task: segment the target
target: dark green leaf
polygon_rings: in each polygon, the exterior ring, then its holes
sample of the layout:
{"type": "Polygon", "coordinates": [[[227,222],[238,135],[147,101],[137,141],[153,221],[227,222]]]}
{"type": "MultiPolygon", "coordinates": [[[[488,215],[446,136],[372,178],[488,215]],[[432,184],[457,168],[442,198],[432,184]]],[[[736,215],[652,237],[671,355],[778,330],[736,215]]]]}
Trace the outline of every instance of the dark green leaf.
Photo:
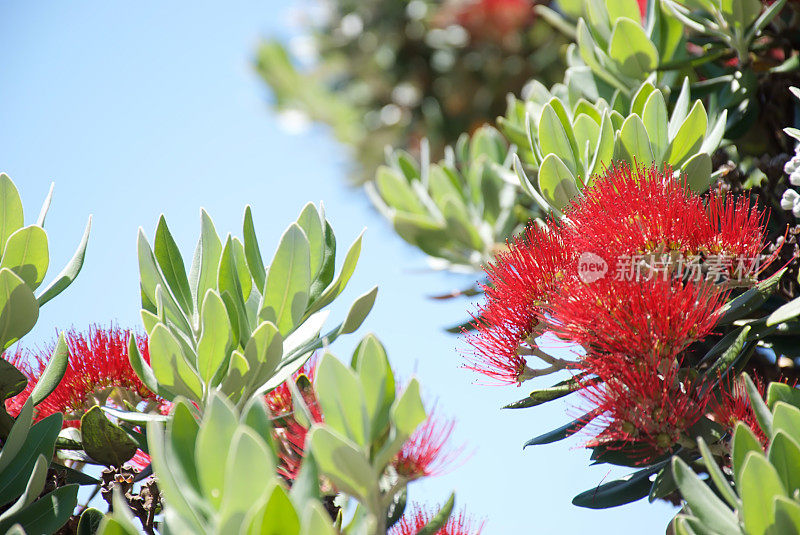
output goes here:
{"type": "Polygon", "coordinates": [[[48,459],[52,458],[55,448],[55,442],[62,425],[62,413],[57,413],[45,418],[31,427],[23,445],[11,464],[7,466],[0,474],[0,504],[4,504],[21,495],[25,488],[28,478],[33,466],[40,455],[48,459]]]}
{"type": "Polygon", "coordinates": [[[245,209],[243,228],[243,232],[245,256],[248,268],[259,292],[263,292],[266,279],[266,272],[258,243],[252,217],[251,208],[248,204],[245,209]]]}
{"type": "Polygon", "coordinates": [[[25,375],[9,362],[0,357],[0,400],[5,400],[18,394],[24,390],[27,384],[27,379],[25,375]]]}
{"type": "Polygon", "coordinates": [[[638,500],[648,495],[652,485],[649,477],[663,468],[667,462],[662,462],[654,466],[644,469],[617,480],[599,486],[581,493],[573,498],[572,503],[577,506],[594,509],[603,509],[618,506],[638,500]]]}
{"type": "Polygon", "coordinates": [[[549,388],[534,391],[527,397],[503,407],[505,409],[516,409],[533,407],[565,396],[582,388],[585,383],[576,378],[574,378],[558,383],[549,388]]]}
{"type": "Polygon", "coordinates": [[[596,409],[587,413],[581,417],[561,427],[544,434],[538,436],[528,441],[524,444],[523,448],[530,446],[547,444],[561,440],[585,427],[591,420],[600,414],[596,409]]]}
{"type": "Polygon", "coordinates": [[[38,534],[53,533],[66,523],[77,504],[78,485],[68,485],[58,488],[35,501],[22,511],[3,520],[0,524],[0,531],[4,531],[10,528],[13,524],[20,523],[28,534],[38,534]]]}
{"type": "Polygon", "coordinates": [[[85,452],[96,461],[106,465],[119,467],[132,458],[138,448],[136,442],[120,427],[108,420],[99,406],[93,406],[81,419],[82,442],[85,452]]]}
{"type": "Polygon", "coordinates": [[[749,289],[742,294],[725,304],[722,308],[723,315],[718,322],[718,325],[726,325],[748,316],[762,305],[774,292],[781,277],[785,273],[786,268],[780,270],[768,278],[757,283],[754,287],[749,289]]]}

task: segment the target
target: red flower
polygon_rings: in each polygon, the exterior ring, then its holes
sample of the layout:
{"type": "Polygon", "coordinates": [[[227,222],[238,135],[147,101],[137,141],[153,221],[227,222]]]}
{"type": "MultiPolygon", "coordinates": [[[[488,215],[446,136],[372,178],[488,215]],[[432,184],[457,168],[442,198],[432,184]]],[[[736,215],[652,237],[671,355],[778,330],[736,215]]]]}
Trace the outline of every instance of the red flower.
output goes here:
{"type": "Polygon", "coordinates": [[[454,427],[454,420],[445,421],[438,419],[433,411],[425,421],[415,431],[396,456],[392,463],[398,474],[410,480],[441,474],[446,471],[460,451],[446,451],[445,447],[454,427]]]}
{"type": "Polygon", "coordinates": [[[467,342],[474,347],[474,352],[468,356],[467,368],[480,372],[501,383],[520,383],[531,377],[524,354],[538,349],[534,340],[540,333],[537,329],[541,320],[542,308],[558,285],[571,259],[563,241],[557,232],[532,225],[521,235],[508,244],[508,250],[497,255],[494,263],[485,267],[490,284],[484,286],[486,303],[479,307],[479,313],[473,325],[477,332],[466,334],[467,342]]]}
{"type": "MultiPolygon", "coordinates": [[[[428,524],[435,514],[416,505],[414,511],[409,513],[405,513],[397,523],[389,531],[389,535],[415,535],[424,527],[428,524]]],[[[456,515],[451,515],[443,528],[436,532],[436,535],[480,535],[483,528],[483,522],[478,525],[473,525],[473,521],[466,515],[463,510],[456,515]]]]}
{"type": "Polygon", "coordinates": [[[632,362],[627,355],[608,354],[590,360],[587,366],[602,382],[589,382],[581,394],[597,407],[599,414],[593,422],[593,427],[599,424],[602,428],[595,438],[587,444],[591,447],[602,446],[613,449],[625,446],[627,451],[637,454],[638,460],[643,463],[652,461],[654,457],[667,453],[679,442],[683,435],[705,412],[707,398],[701,398],[696,384],[682,375],[677,365],[665,363],[649,359],[632,362]]]}
{"type": "MultiPolygon", "coordinates": [[[[769,440],[758,423],[754,413],[743,381],[738,377],[733,380],[723,382],[719,398],[713,407],[712,411],[715,421],[726,427],[732,433],[738,421],[745,423],[753,432],[766,449],[769,440]]],[[[755,375],[754,382],[760,395],[764,397],[766,390],[765,384],[759,377],[755,375]]]]}
{"type": "MultiPolygon", "coordinates": [[[[35,420],[39,420],[54,413],[63,412],[65,416],[64,427],[79,427],[81,415],[93,406],[110,403],[124,409],[124,401],[136,406],[143,402],[150,405],[150,409],[157,410],[162,403],[161,399],[147,389],[133,371],[128,358],[128,338],[132,332],[112,325],[107,329],[91,326],[88,335],[71,330],[65,333],[69,356],[68,364],[61,382],[51,394],[36,407],[35,420]]],[[[34,354],[34,361],[22,366],[22,370],[28,378],[28,385],[22,393],[6,401],[6,408],[12,416],[18,414],[43,372],[55,349],[55,344],[51,344],[45,356],[34,354]]],[[[146,337],[136,336],[137,345],[143,358],[149,363],[149,354],[146,337]]],[[[17,355],[17,363],[22,364],[22,356],[17,355]]]]}
{"type": "Polygon", "coordinates": [[[308,411],[311,423],[319,423],[324,421],[316,396],[311,385],[315,376],[316,360],[312,357],[289,379],[265,395],[266,404],[275,417],[274,424],[274,433],[279,445],[278,449],[279,463],[277,471],[287,482],[294,481],[299,471],[305,451],[305,443],[309,428],[298,421],[294,414],[295,409],[290,387],[288,381],[292,381],[297,384],[308,411]]]}
{"type": "Polygon", "coordinates": [[[614,354],[625,355],[632,361],[647,359],[652,362],[671,361],[692,343],[701,340],[711,333],[719,316],[719,308],[724,304],[726,293],[713,285],[695,285],[672,279],[653,278],[645,281],[623,280],[607,277],[588,284],[575,279],[560,295],[553,297],[550,305],[549,328],[558,336],[580,345],[593,355],[614,354]]]}
{"type": "Polygon", "coordinates": [[[681,254],[685,257],[696,256],[701,252],[705,241],[711,232],[711,227],[700,197],[692,193],[684,182],[673,178],[671,168],[667,167],[662,172],[655,167],[630,167],[626,162],[613,165],[604,175],[596,176],[582,197],[564,212],[571,223],[569,227],[571,244],[582,252],[589,251],[596,252],[608,262],[613,274],[619,259],[635,255],[681,254]]]}

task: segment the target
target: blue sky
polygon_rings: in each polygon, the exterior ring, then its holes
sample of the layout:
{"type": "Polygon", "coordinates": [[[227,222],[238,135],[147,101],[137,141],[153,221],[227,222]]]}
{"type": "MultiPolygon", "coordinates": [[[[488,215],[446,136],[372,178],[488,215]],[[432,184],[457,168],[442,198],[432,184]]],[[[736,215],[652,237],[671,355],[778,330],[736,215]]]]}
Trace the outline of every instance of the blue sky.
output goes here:
{"type": "MultiPolygon", "coordinates": [[[[440,412],[458,418],[453,440],[472,454],[452,473],[412,485],[410,500],[431,504],[443,501],[454,488],[460,505],[487,522],[484,534],[662,533],[674,511],[669,505],[641,503],[605,511],[582,510],[569,504],[573,495],[613,476],[606,467],[588,468],[588,454],[576,440],[521,451],[525,440],[564,423],[575,410],[558,403],[521,411],[500,411],[499,407],[526,395],[526,388],[480,386],[472,373],[459,369],[461,342],[441,329],[466,317],[467,301],[430,301],[426,296],[467,286],[473,278],[428,271],[423,255],[400,240],[370,207],[362,191],[345,186],[349,154],[320,127],[298,136],[284,133],[268,106],[269,94],[252,71],[251,62],[260,36],[288,38],[294,31],[286,25],[290,2],[142,2],[134,3],[88,2],[4,2],[0,10],[0,170],[7,171],[22,193],[27,220],[34,220],[52,180],[57,185],[46,227],[51,241],[51,277],[71,258],[89,214],[95,216],[85,267],[73,287],[43,308],[38,325],[23,342],[32,347],[52,340],[57,329],[115,322],[125,327],[139,327],[138,279],[135,240],[140,225],[151,239],[160,213],[164,213],[185,258],[190,257],[199,231],[199,207],[206,207],[220,232],[240,235],[244,206],[251,203],[264,256],[272,253],[283,230],[308,201],[323,201],[342,249],[367,227],[362,258],[342,302],[333,307],[333,317],[343,315],[352,299],[378,283],[378,302],[359,334],[375,332],[386,346],[398,376],[418,375],[429,400],[438,402],[440,412]]],[[[358,339],[353,337],[334,343],[334,353],[348,357],[358,339]]]]}

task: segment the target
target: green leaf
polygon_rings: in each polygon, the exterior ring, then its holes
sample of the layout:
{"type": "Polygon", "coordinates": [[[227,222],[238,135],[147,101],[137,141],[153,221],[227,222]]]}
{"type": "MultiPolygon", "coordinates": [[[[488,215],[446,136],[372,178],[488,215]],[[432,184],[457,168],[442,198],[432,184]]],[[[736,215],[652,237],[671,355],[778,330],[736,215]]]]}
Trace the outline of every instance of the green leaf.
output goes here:
{"type": "Polygon", "coordinates": [[[720,310],[724,313],[717,323],[720,325],[730,324],[739,319],[746,317],[759,308],[774,292],[782,276],[785,272],[785,268],[780,270],[768,278],[759,282],[754,286],[732,300],[726,303],[720,310]]]}
{"type": "Polygon", "coordinates": [[[757,388],[747,373],[742,374],[750,402],[751,407],[760,427],[766,436],[772,436],[772,422],[773,418],[772,414],[762,398],[757,388]]]}
{"type": "Polygon", "coordinates": [[[593,509],[603,509],[617,506],[632,502],[647,496],[652,484],[648,478],[663,467],[665,463],[660,463],[654,467],[649,467],[619,479],[599,486],[581,493],[573,498],[572,503],[577,506],[593,509]]]}
{"type": "Polygon", "coordinates": [[[724,533],[736,533],[738,529],[737,517],[733,512],[694,472],[683,460],[676,456],[672,460],[673,475],[680,489],[681,494],[688,504],[693,514],[703,523],[714,527],[715,531],[718,530],[724,533]]]}
{"type": "Polygon", "coordinates": [[[796,489],[800,489],[800,446],[795,439],[791,438],[786,432],[777,430],[772,438],[768,453],[768,458],[770,462],[775,468],[780,477],[787,492],[791,497],[796,489]]]}
{"type": "Polygon", "coordinates": [[[306,503],[305,509],[303,513],[301,535],[335,535],[338,533],[331,524],[330,516],[317,501],[311,501],[306,503]]]}
{"type": "Polygon", "coordinates": [[[635,114],[631,114],[624,122],[620,132],[619,141],[630,159],[631,163],[643,164],[648,166],[653,162],[655,158],[648,138],[648,134],[640,117],[635,114]]]}
{"type": "MultiPolygon", "coordinates": [[[[600,128],[600,134],[597,145],[594,151],[593,159],[590,167],[592,175],[602,172],[606,167],[610,165],[613,157],[615,134],[611,119],[607,111],[604,111],[600,128]]],[[[590,183],[592,178],[590,175],[588,183],[590,183]]]]}
{"type": "Polygon", "coordinates": [[[270,483],[276,484],[275,467],[272,462],[272,454],[262,439],[252,430],[244,426],[240,426],[234,433],[225,465],[225,479],[223,497],[220,510],[221,518],[220,524],[224,524],[227,531],[231,532],[240,526],[246,512],[254,501],[258,501],[270,488],[270,483]]]}
{"type": "Polygon", "coordinates": [[[195,371],[189,364],[177,339],[163,324],[158,324],[150,334],[149,345],[151,360],[150,364],[153,374],[159,385],[177,395],[183,395],[196,401],[202,399],[203,383],[195,371]]]}
{"type": "Polygon", "coordinates": [[[273,323],[263,321],[252,334],[245,348],[244,355],[253,373],[252,379],[253,385],[259,386],[270,378],[274,372],[281,359],[283,346],[283,338],[273,323]]]}
{"type": "Polygon", "coordinates": [[[67,485],[58,488],[35,501],[22,511],[0,521],[0,531],[7,530],[16,523],[20,523],[28,534],[39,533],[54,533],[66,523],[77,505],[78,485],[67,485]]]}
{"type": "Polygon", "coordinates": [[[769,315],[767,319],[767,326],[776,325],[787,321],[796,317],[800,316],[800,298],[796,298],[781,306],[769,315]]]}
{"type": "Polygon", "coordinates": [[[121,428],[107,419],[101,408],[95,405],[81,417],[81,429],[82,445],[85,452],[96,461],[105,465],[119,467],[132,458],[138,449],[137,443],[121,428]]]}
{"type": "Polygon", "coordinates": [[[426,414],[420,394],[420,387],[419,383],[416,379],[412,379],[402,393],[395,401],[392,407],[391,416],[392,421],[398,433],[403,436],[411,436],[416,429],[426,419],[426,414]]]}
{"type": "Polygon", "coordinates": [[[321,499],[319,473],[316,462],[312,455],[304,455],[299,471],[292,483],[289,494],[290,498],[297,508],[301,508],[305,503],[321,499]]]}
{"type": "Polygon", "coordinates": [[[222,244],[217,233],[212,220],[205,210],[201,209],[201,234],[195,252],[189,276],[189,282],[193,302],[198,303],[207,290],[217,288],[218,269],[222,252],[222,244]]]}
{"type": "Polygon", "coordinates": [[[294,222],[284,233],[268,271],[259,317],[264,320],[273,322],[284,336],[296,326],[305,312],[309,297],[309,288],[311,283],[309,242],[303,230],[294,222]]]}
{"type": "Polygon", "coordinates": [[[575,198],[579,196],[579,191],[576,185],[576,178],[560,158],[554,154],[550,153],[545,157],[540,167],[538,174],[538,185],[541,193],[547,202],[559,210],[564,210],[570,203],[575,198]]]}
{"type": "Polygon", "coordinates": [[[320,269],[312,283],[310,290],[309,298],[311,303],[315,303],[332,280],[335,272],[335,263],[336,241],[333,231],[329,223],[325,220],[324,225],[324,250],[322,264],[320,269]]]}
{"type": "Polygon", "coordinates": [[[15,396],[24,390],[27,385],[27,377],[7,360],[0,358],[0,402],[15,396]]]}
{"type": "Polygon", "coordinates": [[[39,306],[33,293],[21,278],[7,268],[1,268],[0,273],[0,349],[5,349],[32,329],[38,319],[39,311],[39,306]]]}
{"type": "Polygon", "coordinates": [[[4,247],[6,242],[11,235],[23,226],[24,222],[23,209],[22,202],[17,189],[15,185],[8,175],[4,173],[0,173],[0,247],[4,247]]]}
{"type": "Polygon", "coordinates": [[[91,228],[92,217],[90,215],[82,238],[73,256],[56,278],[41,292],[37,299],[38,303],[40,307],[53,298],[61,293],[72,283],[79,273],[83,264],[91,228]]]}
{"type": "Polygon", "coordinates": [[[182,257],[175,241],[168,228],[164,215],[159,216],[154,243],[154,254],[165,280],[176,300],[186,314],[191,315],[193,311],[193,301],[182,257]]]}
{"type": "Polygon", "coordinates": [[[411,187],[407,179],[403,177],[394,170],[384,166],[380,166],[377,171],[375,178],[375,184],[382,198],[388,206],[396,210],[409,213],[422,215],[427,213],[427,211],[420,201],[411,187]]]}
{"type": "Polygon", "coordinates": [[[202,329],[197,344],[198,370],[202,379],[206,384],[210,384],[213,378],[228,356],[232,345],[232,333],[225,305],[216,291],[210,289],[206,292],[202,305],[201,323],[202,329]]]}
{"type": "Polygon", "coordinates": [[[13,459],[4,456],[0,457],[0,466],[5,466],[0,473],[0,503],[5,504],[18,497],[24,490],[30,473],[40,454],[48,459],[52,458],[54,452],[56,439],[61,428],[63,419],[61,413],[57,413],[45,418],[30,428],[23,444],[13,459]]]}
{"type": "MultiPolygon", "coordinates": [[[[774,496],[775,522],[775,534],[796,535],[800,534],[800,505],[792,499],[781,496],[774,496]]],[[[769,530],[768,533],[774,533],[769,530]]]]}
{"type": "Polygon", "coordinates": [[[445,526],[453,510],[455,502],[455,494],[451,493],[450,497],[440,509],[435,516],[430,519],[427,524],[418,531],[417,530],[417,535],[434,535],[440,532],[445,526]]]}
{"type": "Polygon", "coordinates": [[[33,416],[33,403],[29,399],[24,403],[22,408],[16,418],[0,452],[0,474],[14,461],[17,455],[25,444],[30,430],[33,416]]]}
{"type": "Polygon", "coordinates": [[[316,461],[321,472],[331,479],[334,484],[338,489],[364,501],[373,496],[377,496],[379,492],[377,477],[365,454],[356,444],[324,427],[313,425],[307,440],[316,461]]]}
{"type": "Polygon", "coordinates": [[[647,99],[642,114],[642,120],[656,161],[660,163],[669,142],[668,125],[668,118],[666,104],[663,95],[660,91],[656,90],[651,93],[647,99]]]}
{"type": "Polygon", "coordinates": [[[533,407],[565,396],[582,388],[582,383],[574,379],[570,379],[556,384],[549,388],[545,389],[536,390],[530,393],[529,396],[518,401],[504,406],[505,409],[516,409],[533,407]]]}
{"type": "Polygon", "coordinates": [[[646,78],[657,67],[659,58],[658,50],[649,39],[643,28],[635,21],[626,18],[622,18],[617,20],[613,27],[608,50],[608,54],[624,75],[639,80],[646,78]]]}
{"type": "Polygon", "coordinates": [[[309,202],[303,209],[297,220],[297,224],[302,228],[309,242],[310,248],[310,272],[312,280],[316,278],[323,264],[325,249],[324,223],[320,217],[320,214],[314,204],[309,202]]]}
{"type": "Polygon", "coordinates": [[[671,116],[669,121],[668,136],[670,140],[674,139],[685,120],[689,110],[690,86],[688,77],[684,77],[683,83],[671,116]]]}
{"type": "Polygon", "coordinates": [[[247,535],[298,535],[300,531],[300,520],[285,490],[279,484],[273,488],[271,495],[264,506],[258,509],[256,513],[246,521],[247,535]]]}
{"type": "Polygon", "coordinates": [[[377,295],[378,287],[374,286],[371,290],[357,298],[351,306],[342,325],[339,334],[348,334],[353,332],[359,328],[371,310],[374,304],[377,295]]]}
{"type": "Polygon", "coordinates": [[[674,137],[667,148],[664,159],[674,167],[681,167],[688,157],[697,152],[701,145],[707,129],[707,115],[702,103],[697,100],[686,118],[682,123],[674,137]]]}
{"type": "Polygon", "coordinates": [[[318,400],[325,418],[326,425],[352,440],[359,445],[366,448],[369,442],[369,417],[366,410],[364,395],[360,382],[354,373],[337,359],[327,352],[322,358],[318,367],[315,385],[318,400]]]}
{"type": "Polygon", "coordinates": [[[538,140],[545,159],[551,154],[556,156],[567,169],[570,175],[577,175],[579,168],[576,142],[568,120],[562,121],[554,106],[563,108],[557,98],[553,98],[542,110],[538,125],[538,140]]]}
{"type": "Polygon", "coordinates": [[[707,191],[714,179],[712,175],[712,161],[710,156],[703,152],[699,152],[686,161],[681,168],[681,173],[686,175],[686,180],[687,184],[692,191],[699,194],[707,191]]]}
{"type": "Polygon", "coordinates": [[[727,477],[722,471],[705,441],[702,437],[697,437],[697,443],[704,463],[711,479],[718,490],[718,492],[728,503],[732,508],[737,509],[740,507],[740,502],[738,497],[730,485],[727,477]]]}
{"type": "Polygon", "coordinates": [[[180,468],[185,476],[188,484],[197,490],[201,489],[197,471],[196,456],[196,444],[199,431],[199,425],[186,402],[181,399],[175,406],[172,412],[172,416],[167,422],[167,434],[169,442],[176,459],[176,469],[180,468]]]}
{"type": "MultiPolygon", "coordinates": [[[[190,533],[204,533],[205,522],[200,516],[198,509],[202,511],[204,502],[199,495],[196,489],[188,479],[185,472],[182,468],[178,455],[182,451],[171,441],[166,443],[163,425],[157,422],[148,422],[147,427],[148,444],[154,472],[159,480],[158,484],[165,500],[169,502],[172,509],[180,519],[190,527],[190,533]]],[[[168,421],[167,434],[170,435],[170,425],[168,421]]],[[[194,450],[194,440],[191,440],[191,450],[194,450]]],[[[178,413],[177,405],[174,414],[178,413]]]]}
{"type": "MultiPolygon", "coordinates": [[[[704,378],[708,381],[717,381],[722,375],[726,374],[744,348],[751,329],[749,324],[741,329],[735,339],[722,354],[708,369],[704,374],[704,378]]],[[[711,387],[712,382],[707,382],[704,391],[711,387]]]]}
{"type": "Polygon", "coordinates": [[[190,326],[183,311],[181,310],[162,275],[148,241],[142,228],[140,227],[137,240],[137,246],[141,289],[143,297],[142,306],[146,309],[145,296],[150,303],[156,303],[157,307],[156,311],[157,315],[170,321],[188,334],[191,330],[190,326]]]}
{"type": "Polygon", "coordinates": [[[370,334],[365,337],[359,344],[353,356],[353,366],[358,372],[360,382],[364,392],[364,398],[371,429],[370,441],[376,441],[383,434],[390,419],[390,413],[395,397],[395,380],[384,348],[375,336],[370,334]]]}
{"type": "Polygon", "coordinates": [[[742,35],[747,28],[751,26],[756,20],[761,12],[762,4],[759,0],[720,0],[720,10],[723,16],[738,35],[742,35]]]}
{"type": "Polygon", "coordinates": [[[643,111],[648,98],[656,89],[654,85],[649,81],[645,81],[637,90],[632,99],[630,107],[630,114],[635,114],[643,118],[643,111]]]}
{"type": "Polygon", "coordinates": [[[128,348],[129,362],[136,375],[149,390],[159,395],[163,395],[153,371],[149,364],[144,360],[139,351],[136,341],[136,336],[131,332],[128,341],[128,348]]]}
{"type": "Polygon", "coordinates": [[[786,496],[786,491],[775,469],[761,452],[747,452],[741,471],[739,492],[742,499],[742,516],[747,533],[753,535],[764,535],[769,525],[773,523],[773,501],[775,496],[786,496]]]}
{"type": "Polygon", "coordinates": [[[94,535],[98,532],[100,525],[103,521],[104,515],[100,510],[90,507],[84,510],[81,514],[77,529],[77,535],[94,535]]]}
{"type": "Polygon", "coordinates": [[[344,290],[354,271],[360,255],[363,232],[361,233],[347,251],[345,258],[338,276],[335,281],[331,282],[309,309],[306,313],[306,317],[320,310],[334,300],[344,290]]]}
{"type": "Polygon", "coordinates": [[[621,17],[623,17],[638,22],[641,18],[641,14],[639,9],[639,5],[636,0],[606,0],[605,4],[608,14],[610,24],[612,24],[621,17]]]}
{"type": "Polygon", "coordinates": [[[247,261],[247,265],[257,288],[261,291],[264,287],[266,279],[266,272],[255,232],[250,205],[246,205],[243,226],[243,232],[245,255],[247,261]]]}
{"type": "Polygon", "coordinates": [[[225,463],[221,460],[227,458],[237,424],[237,418],[234,408],[220,395],[215,395],[211,399],[198,432],[195,450],[195,457],[200,485],[205,497],[215,508],[219,508],[223,498],[223,491],[225,483],[225,463]]]}
{"type": "Polygon", "coordinates": [[[32,225],[17,230],[6,240],[0,267],[12,269],[33,291],[38,288],[45,276],[49,263],[48,237],[45,231],[40,226],[32,225]]]}
{"type": "Polygon", "coordinates": [[[796,406],[788,404],[782,401],[777,401],[774,406],[773,411],[773,432],[783,431],[800,443],[800,409],[796,406]]]}
{"type": "Polygon", "coordinates": [[[64,375],[68,364],[70,354],[63,331],[59,335],[57,344],[44,370],[40,376],[30,395],[30,398],[36,406],[47,398],[57,387],[64,375]]]}
{"type": "Polygon", "coordinates": [[[773,382],[768,385],[766,399],[767,406],[774,411],[777,401],[782,401],[796,408],[800,407],[800,390],[785,383],[773,382]]]}
{"type": "Polygon", "coordinates": [[[736,488],[741,488],[741,475],[743,464],[747,454],[751,452],[763,453],[762,445],[758,439],[747,425],[742,422],[737,422],[734,429],[731,451],[732,466],[736,488]]]}

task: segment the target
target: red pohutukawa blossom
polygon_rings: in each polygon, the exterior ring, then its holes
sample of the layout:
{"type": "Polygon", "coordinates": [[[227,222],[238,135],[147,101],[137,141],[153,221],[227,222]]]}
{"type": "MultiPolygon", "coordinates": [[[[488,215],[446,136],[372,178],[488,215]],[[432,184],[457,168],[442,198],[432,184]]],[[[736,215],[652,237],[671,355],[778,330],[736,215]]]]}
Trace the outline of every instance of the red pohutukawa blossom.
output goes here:
{"type": "MultiPolygon", "coordinates": [[[[416,535],[422,528],[426,526],[436,514],[419,506],[415,505],[414,511],[405,513],[395,525],[389,531],[389,535],[416,535]]],[[[470,519],[463,510],[457,514],[452,514],[444,526],[440,530],[436,532],[436,535],[480,535],[483,528],[483,522],[476,524],[470,519]]]]}
{"type": "Polygon", "coordinates": [[[483,286],[487,301],[480,307],[475,323],[477,333],[466,333],[467,340],[476,350],[467,357],[467,368],[480,372],[500,383],[521,383],[533,376],[524,355],[539,351],[534,339],[541,334],[539,327],[542,311],[574,259],[558,233],[549,229],[531,226],[526,232],[508,244],[508,250],[498,254],[494,262],[485,268],[490,283],[483,286]]]}
{"type": "MultiPolygon", "coordinates": [[[[768,438],[758,423],[752,408],[744,382],[740,377],[732,380],[723,381],[719,398],[712,403],[711,412],[715,420],[726,428],[732,433],[737,422],[741,421],[749,427],[760,441],[763,447],[768,446],[768,438]]],[[[754,379],[754,383],[760,395],[764,397],[766,389],[763,381],[757,375],[754,379]]]]}
{"type": "Polygon", "coordinates": [[[278,473],[288,482],[294,481],[299,471],[305,450],[305,441],[310,427],[299,422],[308,420],[309,423],[322,423],[324,419],[312,386],[316,368],[316,359],[312,357],[289,379],[279,385],[265,396],[266,403],[274,417],[275,436],[279,444],[278,452],[279,460],[278,473]],[[295,410],[301,410],[295,407],[290,386],[288,381],[292,381],[297,385],[307,411],[302,418],[295,415],[295,410]]]}
{"type": "Polygon", "coordinates": [[[644,357],[672,359],[692,343],[702,339],[712,332],[727,293],[712,285],[684,284],[681,280],[654,278],[648,281],[622,280],[607,277],[588,284],[576,281],[564,288],[564,292],[552,297],[548,325],[552,332],[583,347],[592,353],[628,355],[632,360],[644,357]]]}
{"type": "Polygon", "coordinates": [[[656,359],[643,359],[633,363],[626,354],[607,354],[588,359],[587,366],[602,382],[589,382],[581,394],[598,409],[598,415],[592,423],[592,427],[601,427],[594,439],[589,441],[588,446],[604,445],[612,450],[624,444],[628,452],[637,454],[638,462],[652,461],[653,457],[668,453],[681,438],[682,434],[704,414],[709,397],[700,395],[696,384],[681,374],[677,364],[656,359]]]}
{"type": "MultiPolygon", "coordinates": [[[[35,408],[37,420],[58,412],[63,412],[65,416],[64,427],[79,426],[81,416],[94,405],[103,405],[110,403],[124,409],[124,401],[138,407],[143,402],[156,411],[163,401],[144,386],[131,367],[128,357],[128,338],[132,332],[112,325],[108,328],[92,326],[87,334],[79,333],[73,329],[65,333],[69,354],[68,364],[61,382],[51,394],[35,408]]],[[[17,357],[18,364],[28,379],[28,385],[22,393],[6,401],[7,410],[13,415],[18,414],[43,372],[55,349],[53,343],[46,352],[33,354],[26,364],[21,356],[17,357]]],[[[146,337],[136,336],[137,345],[143,358],[149,363],[149,353],[146,337]]]]}
{"type": "Polygon", "coordinates": [[[706,200],[691,192],[684,180],[674,178],[671,167],[631,167],[623,163],[612,166],[605,174],[595,177],[576,200],[564,210],[565,219],[527,228],[525,233],[508,243],[508,250],[497,255],[494,262],[485,268],[489,283],[485,288],[486,299],[474,323],[475,331],[465,337],[475,351],[467,357],[467,366],[499,382],[518,383],[553,370],[532,370],[526,357],[535,356],[552,366],[555,360],[540,351],[534,339],[549,330],[568,341],[588,349],[609,352],[623,351],[643,356],[653,352],[671,354],[710,334],[729,286],[751,285],[776,255],[763,259],[766,216],[746,199],[735,200],[731,195],[710,194],[706,200]]]}
{"type": "Polygon", "coordinates": [[[441,420],[433,410],[426,420],[418,427],[393,460],[392,464],[399,475],[410,480],[444,473],[456,459],[461,450],[447,450],[446,446],[454,426],[454,420],[441,420]]]}
{"type": "Polygon", "coordinates": [[[714,192],[703,197],[693,193],[683,179],[675,179],[671,167],[633,167],[619,163],[593,179],[563,212],[563,219],[530,227],[487,267],[486,299],[467,339],[474,349],[466,366],[502,382],[515,383],[559,370],[572,370],[582,387],[584,397],[591,405],[592,425],[585,429],[597,431],[588,445],[610,448],[640,446],[639,462],[669,452],[697,420],[707,412],[713,417],[714,402],[709,405],[706,392],[683,368],[693,352],[692,345],[713,334],[731,287],[752,285],[775,256],[764,257],[766,216],[747,199],[714,192]],[[538,349],[535,338],[547,332],[584,349],[572,362],[555,358],[538,349]],[[532,356],[545,363],[545,369],[530,365],[532,356]]]}

